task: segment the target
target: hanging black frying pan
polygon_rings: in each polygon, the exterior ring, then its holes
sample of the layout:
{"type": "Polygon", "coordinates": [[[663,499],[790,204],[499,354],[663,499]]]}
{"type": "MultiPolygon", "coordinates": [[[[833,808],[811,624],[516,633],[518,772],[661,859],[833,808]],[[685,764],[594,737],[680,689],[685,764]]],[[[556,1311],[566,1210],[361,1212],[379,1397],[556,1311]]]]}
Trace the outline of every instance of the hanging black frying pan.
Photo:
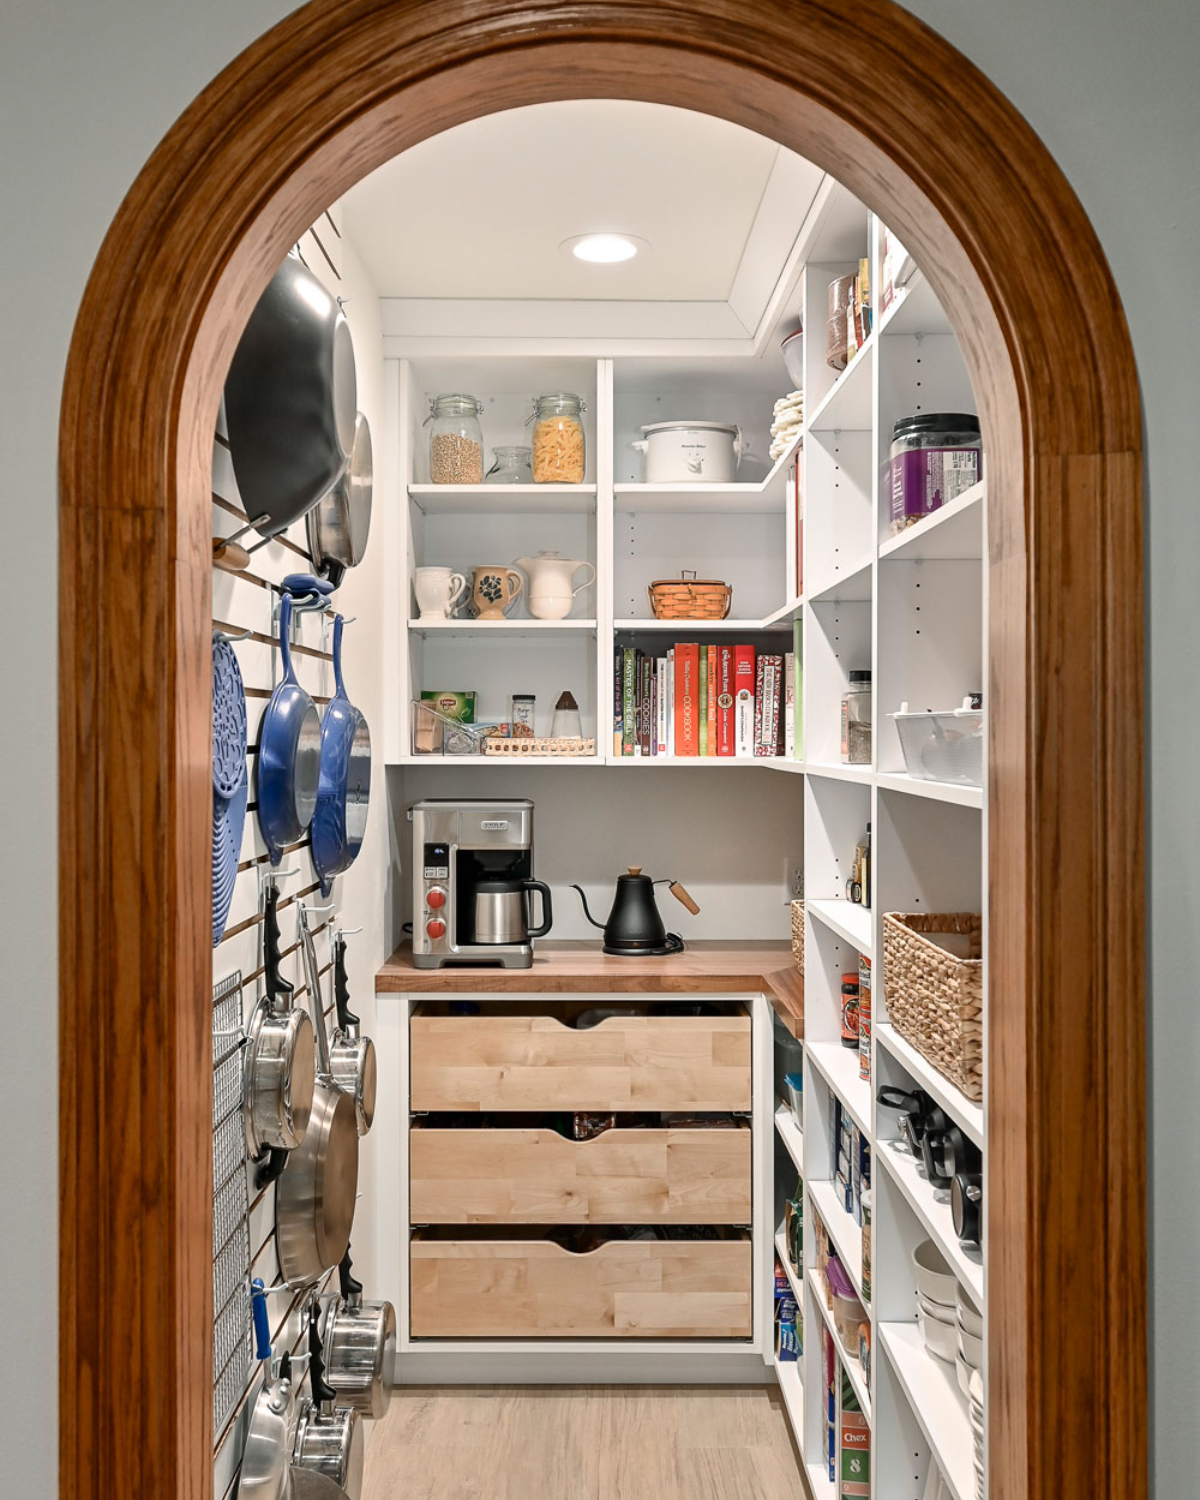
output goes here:
{"type": "Polygon", "coordinates": [[[366,417],[361,412],[356,416],[354,439],[349,465],[344,475],[307,514],[309,548],[316,571],[339,586],[347,568],[357,566],[362,560],[368,540],[371,518],[373,471],[371,433],[366,417]]]}
{"type": "Polygon", "coordinates": [[[280,863],[284,848],[298,840],[313,819],[319,782],[321,747],[320,717],[312,698],[297,680],[290,652],[291,596],[285,593],[281,599],[279,623],[283,678],[274,690],[260,724],[257,781],[258,820],[273,866],[280,863]]]}
{"type": "Polygon", "coordinates": [[[295,255],[289,255],[259,299],[236,349],[224,387],[226,429],[234,473],[243,506],[264,539],[275,536],[303,517],[346,472],[354,440],[357,399],[354,356],[349,326],[339,304],[295,255]]]}
{"type": "Polygon", "coordinates": [[[348,868],[358,854],[364,836],[370,795],[371,753],[370,732],[363,713],[350,702],[344,686],[341,661],[344,620],[339,613],[334,622],[333,657],[336,692],[326,708],[320,735],[320,771],[315,813],[312,825],[312,857],[323,895],[328,896],[335,876],[348,868]]]}

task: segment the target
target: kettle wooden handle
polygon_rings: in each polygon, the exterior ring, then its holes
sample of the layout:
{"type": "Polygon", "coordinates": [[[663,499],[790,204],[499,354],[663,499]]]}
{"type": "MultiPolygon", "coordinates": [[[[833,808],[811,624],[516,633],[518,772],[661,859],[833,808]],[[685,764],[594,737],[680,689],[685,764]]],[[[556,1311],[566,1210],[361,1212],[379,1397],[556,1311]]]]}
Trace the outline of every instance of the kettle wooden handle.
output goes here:
{"type": "Polygon", "coordinates": [[[692,914],[697,916],[700,912],[700,908],[685,888],[677,881],[672,881],[669,886],[670,893],[692,914]]]}

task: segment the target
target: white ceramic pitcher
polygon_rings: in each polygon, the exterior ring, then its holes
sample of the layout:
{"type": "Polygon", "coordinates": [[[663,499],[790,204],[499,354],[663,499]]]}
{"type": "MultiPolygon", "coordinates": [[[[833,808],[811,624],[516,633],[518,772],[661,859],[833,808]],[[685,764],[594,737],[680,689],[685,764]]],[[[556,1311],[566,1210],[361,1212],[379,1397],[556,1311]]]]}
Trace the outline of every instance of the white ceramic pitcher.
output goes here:
{"type": "Polygon", "coordinates": [[[464,594],[467,586],[464,576],[446,567],[423,566],[415,569],[413,577],[414,591],[422,620],[443,619],[450,617],[454,607],[464,594]]]}
{"type": "Polygon", "coordinates": [[[525,571],[527,579],[526,599],[530,613],[535,618],[551,620],[563,619],[569,615],[575,597],[595,580],[596,570],[589,561],[563,559],[557,551],[541,551],[536,556],[516,559],[516,565],[525,571]],[[589,575],[578,587],[573,586],[575,574],[582,568],[589,569],[589,575]]]}

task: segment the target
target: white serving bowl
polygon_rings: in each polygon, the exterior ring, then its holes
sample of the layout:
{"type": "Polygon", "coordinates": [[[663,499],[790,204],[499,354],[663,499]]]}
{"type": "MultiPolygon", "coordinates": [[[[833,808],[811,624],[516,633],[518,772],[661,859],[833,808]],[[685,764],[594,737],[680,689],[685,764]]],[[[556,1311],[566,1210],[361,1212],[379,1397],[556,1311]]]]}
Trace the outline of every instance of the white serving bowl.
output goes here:
{"type": "Polygon", "coordinates": [[[917,1288],[931,1301],[953,1309],[956,1305],[958,1282],[950,1266],[932,1240],[924,1240],[912,1251],[912,1261],[917,1288]]]}
{"type": "Polygon", "coordinates": [[[959,1349],[965,1361],[973,1372],[982,1369],[983,1357],[983,1343],[981,1339],[970,1334],[960,1327],[957,1340],[959,1349]]]}
{"type": "Polygon", "coordinates": [[[958,1326],[956,1311],[953,1306],[947,1306],[933,1301],[922,1293],[918,1291],[918,1304],[921,1310],[930,1318],[942,1323],[958,1326]]]}
{"type": "Polygon", "coordinates": [[[926,1317],[923,1311],[918,1313],[918,1322],[927,1350],[935,1357],[949,1364],[953,1364],[956,1354],[956,1331],[954,1325],[942,1323],[935,1319],[926,1317]]]}
{"type": "Polygon", "coordinates": [[[960,1353],[955,1354],[955,1364],[958,1386],[964,1395],[968,1395],[970,1376],[973,1368],[967,1364],[960,1353]]]}
{"type": "Polygon", "coordinates": [[[983,1338],[983,1316],[967,1292],[959,1285],[956,1292],[959,1325],[976,1338],[983,1338]]]}

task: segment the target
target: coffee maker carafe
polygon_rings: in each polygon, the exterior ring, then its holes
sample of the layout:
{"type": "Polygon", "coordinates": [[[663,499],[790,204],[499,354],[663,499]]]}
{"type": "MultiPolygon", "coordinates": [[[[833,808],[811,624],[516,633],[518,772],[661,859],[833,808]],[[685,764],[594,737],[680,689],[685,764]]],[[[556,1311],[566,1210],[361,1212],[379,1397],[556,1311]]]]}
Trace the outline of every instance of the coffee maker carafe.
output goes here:
{"type": "Polygon", "coordinates": [[[532,964],[532,939],[549,933],[553,917],[549,887],[533,878],[533,803],[527,799],[427,799],[414,804],[409,814],[413,829],[413,960],[415,967],[475,966],[528,967],[532,964]],[[530,908],[535,894],[541,898],[541,923],[533,925],[530,908]]]}

